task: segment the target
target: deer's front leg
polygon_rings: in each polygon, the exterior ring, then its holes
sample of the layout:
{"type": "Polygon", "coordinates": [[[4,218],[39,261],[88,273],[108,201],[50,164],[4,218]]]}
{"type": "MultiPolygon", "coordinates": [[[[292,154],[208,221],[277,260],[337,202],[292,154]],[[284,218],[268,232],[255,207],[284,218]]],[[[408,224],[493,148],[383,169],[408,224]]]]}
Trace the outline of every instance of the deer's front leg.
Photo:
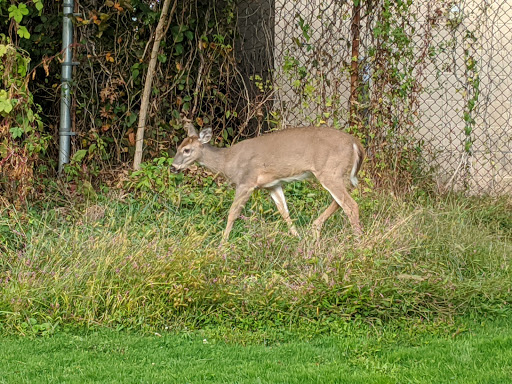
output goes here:
{"type": "Polygon", "coordinates": [[[228,217],[227,223],[222,239],[222,243],[226,242],[232,229],[234,221],[238,218],[243,208],[250,197],[255,187],[243,186],[238,186],[235,193],[235,197],[229,212],[228,217]]]}
{"type": "Polygon", "coordinates": [[[299,237],[299,235],[290,217],[289,212],[283,191],[282,186],[278,185],[271,188],[268,188],[269,192],[277,207],[281,215],[286,222],[289,228],[290,233],[294,236],[299,237]]]}

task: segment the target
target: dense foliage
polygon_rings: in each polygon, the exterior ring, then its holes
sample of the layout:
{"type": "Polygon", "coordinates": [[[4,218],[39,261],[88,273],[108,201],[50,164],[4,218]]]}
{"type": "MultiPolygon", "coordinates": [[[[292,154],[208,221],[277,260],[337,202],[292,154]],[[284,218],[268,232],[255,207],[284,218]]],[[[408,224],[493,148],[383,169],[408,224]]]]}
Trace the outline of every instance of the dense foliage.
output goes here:
{"type": "Polygon", "coordinates": [[[23,202],[32,189],[35,170],[41,165],[40,154],[44,155],[47,149],[50,137],[43,125],[40,106],[35,102],[29,87],[30,78],[36,73],[30,69],[31,58],[29,53],[23,49],[16,43],[18,39],[27,39],[31,37],[26,27],[20,24],[30,12],[40,12],[42,6],[39,1],[35,1],[30,9],[23,3],[10,5],[0,1],[0,10],[8,13],[9,30],[13,32],[14,40],[4,34],[0,34],[0,73],[2,80],[0,91],[0,196],[17,204],[23,202]]]}
{"type": "MultiPolygon", "coordinates": [[[[417,11],[412,1],[356,1],[339,4],[341,20],[352,18],[352,37],[346,41],[351,52],[339,45],[342,56],[335,61],[321,43],[313,38],[312,21],[299,14],[290,16],[294,26],[288,41],[278,42],[286,48],[265,78],[244,71],[243,39],[251,37],[242,33],[239,18],[240,9],[252,12],[243,1],[174,0],[158,55],[158,64],[153,81],[144,145],[146,160],[171,156],[176,144],[185,134],[180,116],[185,115],[193,119],[196,126],[212,125],[218,145],[225,145],[261,130],[263,120],[265,130],[287,125],[283,113],[289,106],[277,109],[276,87],[289,87],[304,111],[317,111],[303,121],[315,124],[328,123],[351,131],[362,139],[369,154],[366,169],[367,181],[389,186],[396,190],[407,189],[425,174],[421,144],[414,135],[422,77],[427,60],[434,58],[431,29],[442,23],[445,5],[426,8],[435,15],[422,26],[421,44],[415,42],[417,11]],[[334,83],[346,81],[347,75],[351,80],[352,92],[349,112],[341,94],[330,94],[334,83]],[[364,51],[355,45],[364,32],[364,51]],[[272,84],[280,75],[286,84],[272,84]]],[[[77,135],[72,138],[72,159],[65,172],[72,185],[91,180],[96,187],[109,174],[119,179],[119,167],[125,168],[132,163],[142,91],[154,34],[159,19],[161,2],[142,0],[105,1],[83,0],[75,5],[73,46],[75,66],[72,87],[72,129],[77,135]]],[[[5,27],[0,50],[3,88],[0,92],[0,174],[2,194],[11,202],[21,202],[33,191],[44,191],[47,179],[55,177],[58,139],[62,11],[60,2],[1,0],[0,5],[0,26],[5,27]],[[36,190],[33,183],[36,173],[39,178],[36,190]]]]}
{"type": "MultiPolygon", "coordinates": [[[[99,3],[91,0],[79,2],[74,19],[74,61],[80,63],[74,73],[72,88],[73,103],[72,110],[73,130],[78,134],[73,141],[72,160],[66,171],[68,179],[87,180],[133,160],[136,124],[143,81],[148,59],[148,50],[159,16],[158,3],[137,0],[99,3]]],[[[176,1],[158,57],[159,68],[153,82],[151,103],[145,145],[147,157],[154,157],[174,146],[184,133],[178,120],[180,113],[193,115],[197,125],[212,124],[221,141],[231,141],[235,134],[234,130],[247,108],[243,103],[233,53],[234,31],[234,6],[230,1],[219,4],[207,1],[176,1]]],[[[61,3],[36,1],[17,1],[12,4],[2,1],[0,5],[0,24],[8,26],[8,35],[3,35],[1,48],[3,88],[0,94],[0,107],[2,119],[0,162],[2,180],[12,179],[14,165],[24,163],[25,169],[18,168],[18,185],[2,184],[3,194],[13,202],[16,195],[24,199],[28,192],[34,171],[42,171],[42,176],[53,177],[56,166],[60,86],[61,3]],[[46,155],[37,162],[34,154],[42,152],[46,155]],[[24,148],[24,141],[30,142],[31,148],[24,148]],[[47,168],[36,168],[43,163],[47,168]]]]}

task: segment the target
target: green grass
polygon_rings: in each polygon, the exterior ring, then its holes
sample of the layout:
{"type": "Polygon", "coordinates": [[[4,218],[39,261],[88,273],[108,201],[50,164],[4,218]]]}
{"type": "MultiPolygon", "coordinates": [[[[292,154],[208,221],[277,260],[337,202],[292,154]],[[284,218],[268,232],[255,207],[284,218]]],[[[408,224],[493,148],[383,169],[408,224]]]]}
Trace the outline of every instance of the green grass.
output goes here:
{"type": "Polygon", "coordinates": [[[205,185],[183,184],[157,193],[125,194],[115,191],[105,194],[88,193],[90,200],[70,199],[41,201],[20,212],[9,206],[0,212],[0,382],[109,382],[378,383],[512,383],[512,288],[512,202],[506,198],[481,198],[452,195],[437,197],[421,194],[403,198],[368,192],[358,198],[365,234],[356,240],[343,215],[337,214],[326,225],[320,243],[310,237],[310,222],[329,204],[327,193],[307,183],[289,185],[285,191],[302,238],[291,238],[266,193],[256,193],[235,225],[229,246],[220,249],[218,245],[233,192],[207,181],[205,185]]]}
{"type": "Polygon", "coordinates": [[[56,206],[55,200],[28,206],[26,213],[4,208],[0,216],[0,332],[29,335],[50,333],[59,327],[99,325],[115,328],[160,331],[168,327],[175,329],[200,329],[219,326],[242,331],[301,327],[319,333],[336,329],[349,319],[362,318],[384,321],[409,319],[448,320],[457,316],[507,312],[512,298],[512,220],[510,200],[453,196],[434,198],[418,194],[413,199],[368,193],[358,197],[365,234],[359,239],[354,238],[344,216],[338,213],[326,225],[320,243],[310,237],[310,222],[329,204],[327,193],[306,183],[296,183],[287,188],[292,215],[297,221],[301,239],[290,237],[268,196],[257,192],[237,222],[229,246],[220,250],[218,245],[233,192],[209,182],[199,187],[192,184],[169,188],[165,195],[147,193],[137,197],[113,192],[108,195],[92,196],[93,200],[66,199],[56,206]]]}
{"type": "Polygon", "coordinates": [[[450,332],[442,331],[435,327],[421,327],[420,322],[408,328],[394,327],[389,325],[375,327],[361,322],[350,324],[340,333],[300,340],[290,335],[283,341],[252,343],[244,345],[224,341],[222,334],[213,335],[207,332],[186,332],[146,336],[131,333],[100,330],[83,333],[58,333],[52,336],[35,338],[13,336],[0,338],[0,383],[75,383],[90,382],[113,383],[376,383],[458,383],[462,384],[481,383],[512,383],[512,317],[503,317],[496,320],[479,323],[467,320],[458,322],[458,328],[452,328],[450,332]]]}

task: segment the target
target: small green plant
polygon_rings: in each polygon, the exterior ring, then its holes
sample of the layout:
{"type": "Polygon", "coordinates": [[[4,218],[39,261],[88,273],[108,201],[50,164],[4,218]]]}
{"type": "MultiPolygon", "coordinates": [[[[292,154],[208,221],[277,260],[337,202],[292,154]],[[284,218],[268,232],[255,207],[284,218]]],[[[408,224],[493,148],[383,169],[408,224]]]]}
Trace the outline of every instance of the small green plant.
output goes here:
{"type": "Polygon", "coordinates": [[[49,322],[39,323],[35,318],[31,317],[22,322],[19,327],[20,333],[26,336],[48,336],[52,335],[55,331],[56,325],[52,324],[49,322]]]}
{"type": "Polygon", "coordinates": [[[130,180],[127,184],[128,188],[143,192],[154,191],[160,193],[164,193],[167,189],[171,188],[183,180],[183,176],[180,174],[174,174],[171,172],[172,158],[164,154],[163,156],[155,158],[152,161],[142,164],[140,170],[131,173],[130,180]]]}

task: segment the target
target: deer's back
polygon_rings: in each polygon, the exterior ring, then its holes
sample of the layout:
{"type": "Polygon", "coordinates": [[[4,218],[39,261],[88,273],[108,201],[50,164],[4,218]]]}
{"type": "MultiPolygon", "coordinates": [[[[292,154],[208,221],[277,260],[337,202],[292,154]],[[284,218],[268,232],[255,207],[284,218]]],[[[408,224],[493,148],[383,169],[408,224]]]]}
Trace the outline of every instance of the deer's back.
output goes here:
{"type": "Polygon", "coordinates": [[[332,128],[322,127],[306,127],[304,128],[290,128],[243,141],[228,149],[228,157],[231,168],[230,172],[232,181],[237,184],[251,177],[259,178],[258,185],[272,184],[272,180],[283,180],[287,181],[304,178],[309,174],[321,171],[332,170],[338,172],[345,172],[352,167],[353,159],[353,145],[357,140],[349,134],[332,128]]]}

